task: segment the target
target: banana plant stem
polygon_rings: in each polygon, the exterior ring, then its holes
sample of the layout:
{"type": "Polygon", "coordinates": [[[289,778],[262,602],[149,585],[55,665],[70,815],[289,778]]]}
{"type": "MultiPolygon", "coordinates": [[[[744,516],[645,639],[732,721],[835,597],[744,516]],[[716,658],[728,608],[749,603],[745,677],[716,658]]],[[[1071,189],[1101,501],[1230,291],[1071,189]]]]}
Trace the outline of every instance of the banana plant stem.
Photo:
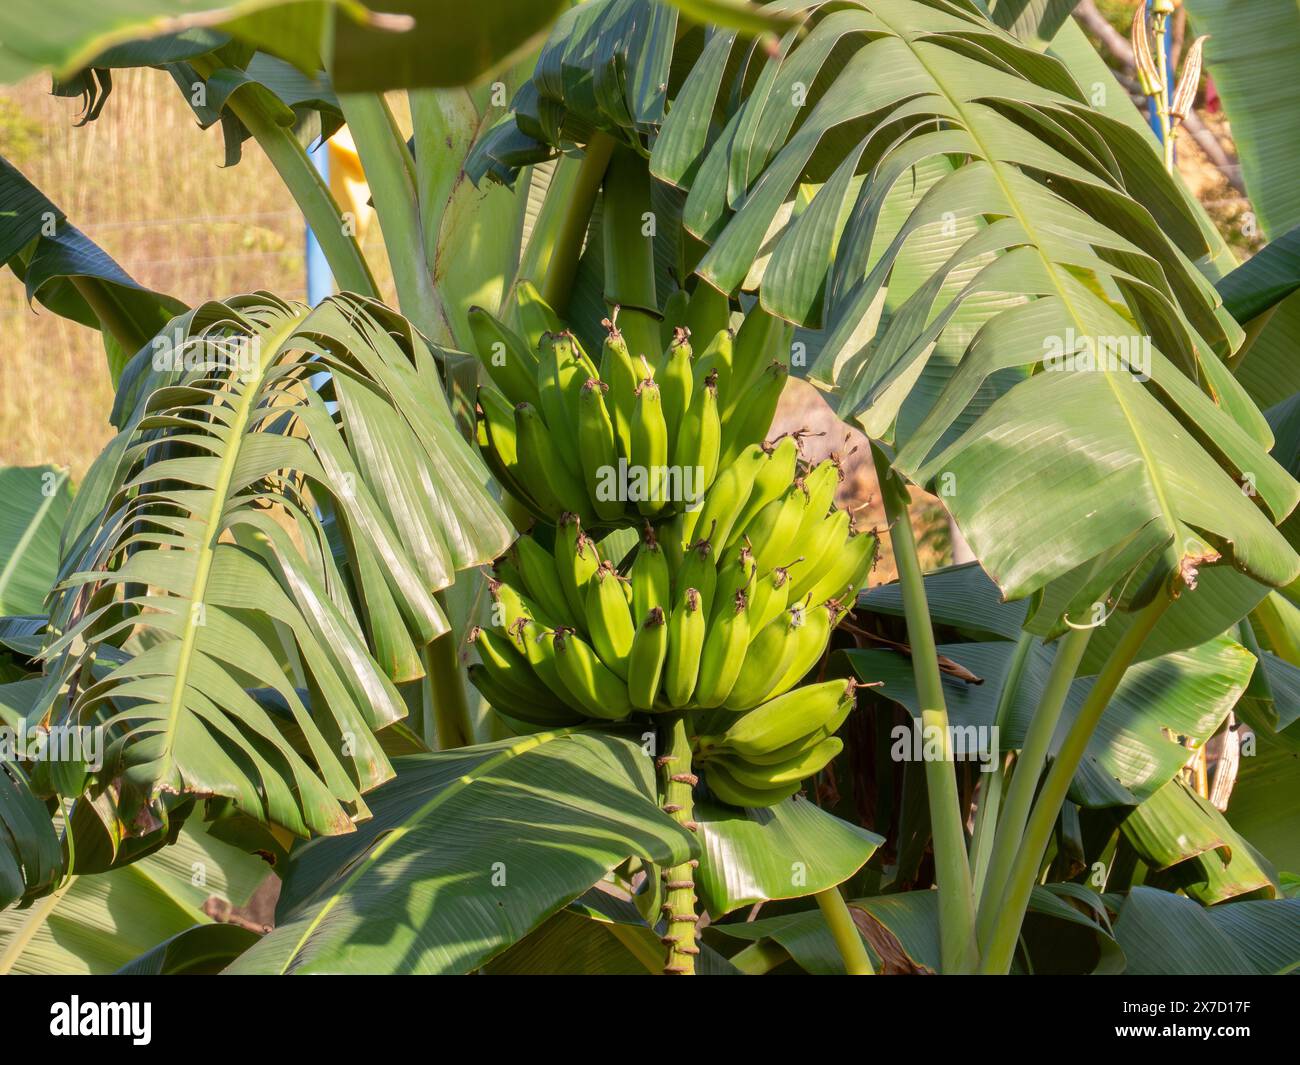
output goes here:
{"type": "Polygon", "coordinates": [[[838,887],[833,886],[814,895],[837,947],[848,975],[873,975],[874,971],[869,955],[846,903],[838,887]]]}
{"type": "Polygon", "coordinates": [[[1021,751],[1016,760],[1002,813],[995,830],[993,849],[977,915],[977,940],[982,944],[986,943],[993,931],[1012,866],[1019,849],[1041,775],[1071,686],[1093,631],[1090,627],[1070,630],[1060,640],[1046,686],[1031,720],[1021,751]]]}
{"type": "MultiPolygon", "coordinates": [[[[973,896],[978,919],[981,897],[989,866],[1005,783],[1006,768],[1001,750],[993,750],[988,754],[997,760],[996,768],[983,775],[970,850],[972,867],[973,896]]],[[[1022,632],[1019,637],[1001,690],[995,716],[998,735],[1006,728],[1035,638],[1027,632],[1022,632]]]]}
{"type": "Polygon", "coordinates": [[[1111,651],[1062,743],[1031,812],[1022,841],[1009,875],[1005,892],[998,901],[1000,910],[979,970],[989,974],[1003,974],[1009,971],[1027,904],[1058,815],[1093,733],[1121,680],[1145,641],[1173,600],[1166,594],[1159,595],[1136,615],[1131,625],[1111,651]]]}
{"type": "Polygon", "coordinates": [[[426,336],[440,342],[452,335],[445,309],[434,287],[425,249],[410,154],[396,127],[391,113],[381,94],[340,94],[340,104],[357,149],[368,182],[392,270],[400,311],[426,336]]]}
{"type": "Polygon", "coordinates": [[[550,241],[549,247],[535,255],[531,244],[526,254],[531,269],[542,271],[541,278],[528,278],[538,283],[542,296],[559,314],[564,315],[567,310],[581,252],[585,241],[591,214],[615,145],[614,139],[604,133],[595,133],[586,146],[582,162],[560,209],[561,217],[542,231],[550,241]]]}
{"type": "MultiPolygon", "coordinates": [[[[666,927],[663,940],[666,948],[664,975],[695,975],[695,958],[700,953],[696,941],[696,901],[694,881],[695,862],[691,860],[663,871],[667,897],[663,909],[666,927]]],[[[689,831],[695,831],[692,796],[695,779],[692,773],[692,756],[687,727],[687,715],[674,714],[665,721],[663,750],[657,761],[662,774],[663,810],[689,831]]]]}
{"type": "Polygon", "coordinates": [[[946,707],[924,582],[906,504],[907,489],[893,472],[883,451],[873,443],[872,449],[900,583],[924,737],[939,741],[944,757],[925,761],[924,766],[934,846],[936,881],[939,893],[941,960],[945,974],[970,973],[977,961],[973,891],[946,707]]]}
{"type": "MultiPolygon", "coordinates": [[[[313,165],[292,129],[282,126],[257,105],[255,94],[235,90],[227,99],[227,106],[249,131],[273,165],[317,239],[340,289],[371,297],[378,297],[378,289],[358,243],[345,224],[338,205],[321,175],[313,165]]],[[[189,61],[199,77],[208,78],[217,70],[217,64],[205,56],[189,61]]]]}

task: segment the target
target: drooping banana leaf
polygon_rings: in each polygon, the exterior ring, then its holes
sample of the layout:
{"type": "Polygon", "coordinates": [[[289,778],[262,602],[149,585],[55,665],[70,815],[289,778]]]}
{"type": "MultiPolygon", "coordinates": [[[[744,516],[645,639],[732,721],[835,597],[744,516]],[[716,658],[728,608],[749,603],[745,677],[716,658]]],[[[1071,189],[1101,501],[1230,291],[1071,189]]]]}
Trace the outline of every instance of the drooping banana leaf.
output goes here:
{"type": "Polygon", "coordinates": [[[369,91],[431,85],[455,86],[469,82],[520,47],[550,23],[561,6],[560,0],[502,0],[470,9],[453,0],[387,0],[382,4],[364,4],[357,0],[239,0],[215,5],[181,0],[137,0],[124,12],[119,4],[89,5],[71,0],[46,5],[32,0],[15,0],[5,6],[0,23],[0,82],[11,84],[44,69],[65,77],[92,65],[105,50],[126,44],[162,38],[160,53],[175,53],[177,35],[196,29],[219,33],[284,58],[307,72],[316,71],[327,58],[343,91],[369,91]]]}
{"type": "Polygon", "coordinates": [[[59,559],[59,534],[72,500],[68,471],[47,467],[0,467],[0,498],[5,501],[0,513],[0,615],[36,615],[43,612],[45,598],[53,586],[59,559]]]}
{"type": "Polygon", "coordinates": [[[182,828],[175,842],[128,866],[103,873],[70,877],[56,892],[36,901],[29,909],[9,909],[0,914],[0,973],[51,974],[110,974],[170,938],[195,926],[214,928],[203,906],[212,897],[236,907],[245,905],[255,888],[269,873],[264,861],[218,842],[198,825],[188,824],[182,828]]]}
{"type": "Polygon", "coordinates": [[[699,801],[695,814],[702,851],[695,879],[700,903],[715,918],[756,902],[803,897],[838,885],[860,870],[883,841],[881,836],[825,812],[812,801],[799,796],[765,809],[740,809],[699,801]]]}
{"type": "Polygon", "coordinates": [[[365,809],[361,795],[391,777],[392,769],[374,734],[407,714],[394,683],[422,675],[419,649],[448,628],[434,596],[463,570],[494,558],[511,539],[510,527],[487,492],[488,475],[451,421],[433,352],[402,318],[373,301],[341,294],[310,310],[264,294],[207,304],[177,319],[127,366],[113,415],[120,431],[89,471],[65,527],[65,550],[52,607],[43,692],[28,720],[107,727],[106,763],[92,770],[91,787],[118,787],[121,816],[130,825],[164,793],[226,798],[247,816],[305,834],[347,832],[365,809]],[[94,659],[103,650],[118,652],[118,663],[105,670],[94,659]]]}
{"type": "Polygon", "coordinates": [[[115,383],[121,371],[123,362],[185,307],[173,297],[144,288],[132,279],[111,257],[69,223],[61,210],[4,158],[0,158],[0,257],[25,284],[28,300],[35,299],[57,314],[84,325],[103,330],[107,342],[110,337],[116,346],[109,346],[110,370],[115,383]]]}
{"type": "Polygon", "coordinates": [[[193,926],[177,934],[116,970],[117,975],[213,975],[218,974],[260,938],[257,933],[245,927],[229,924],[205,924],[193,926]]]}
{"type": "Polygon", "coordinates": [[[1276,885],[1255,857],[1247,840],[1238,834],[1218,810],[1176,778],[1167,783],[1126,816],[1120,828],[1138,855],[1158,877],[1148,876],[1147,884],[1176,888],[1206,906],[1236,898],[1276,898],[1276,885]]]}
{"type": "Polygon", "coordinates": [[[240,973],[459,973],[477,969],[529,933],[632,855],[669,867],[696,854],[694,839],[657,807],[652,760],[637,743],[610,732],[578,729],[547,733],[401,760],[398,778],[372,797],[373,818],[350,836],[310,843],[294,851],[279,904],[276,930],[240,958],[230,971],[240,973]]]}
{"type": "Polygon", "coordinates": [[[1300,898],[1235,902],[1206,909],[1186,897],[1146,887],[1135,887],[1124,902],[1115,925],[1115,934],[1128,960],[1127,975],[1261,975],[1290,973],[1300,967],[1300,898]]]}

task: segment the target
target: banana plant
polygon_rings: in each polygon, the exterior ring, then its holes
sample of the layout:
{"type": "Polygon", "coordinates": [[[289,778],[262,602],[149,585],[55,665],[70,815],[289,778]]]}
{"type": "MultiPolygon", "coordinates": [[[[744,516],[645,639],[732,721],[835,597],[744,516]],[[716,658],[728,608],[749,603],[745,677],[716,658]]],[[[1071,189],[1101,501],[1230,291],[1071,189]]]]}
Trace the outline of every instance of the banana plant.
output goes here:
{"type": "MultiPolygon", "coordinates": [[[[358,6],[299,5],[307,33],[277,38],[285,22],[252,9],[227,24],[143,39],[137,25],[105,37],[96,19],[45,43],[5,36],[12,71],[43,65],[101,114],[116,65],[159,65],[203,99],[199,120],[266,152],[319,236],[344,293],[308,310],[263,293],[181,310],[84,247],[75,267],[42,244],[70,231],[56,210],[50,234],[32,221],[47,200],[8,170],[5,259],[47,305],[103,329],[120,376],[113,441],[75,497],[46,623],[12,641],[23,675],[3,693],[17,721],[104,723],[114,736],[104,768],[8,773],[0,813],[15,845],[2,898],[33,903],[80,869],[116,870],[171,838],[196,797],[218,837],[275,854],[285,882],[276,929],[239,956],[234,972],[661,971],[720,972],[1038,972],[1054,957],[1072,971],[1193,972],[1228,934],[1240,940],[1226,964],[1241,972],[1283,971],[1300,957],[1283,877],[1240,836],[1260,817],[1223,815],[1185,780],[1184,764],[1235,714],[1287,746],[1294,650],[1288,592],[1300,569],[1287,519],[1300,496],[1286,410],[1263,413],[1233,370],[1265,305],[1250,274],[1223,278],[1224,247],[1130,110],[1083,90],[1098,64],[1061,6],[912,0],[737,6],[590,0],[563,13],[540,53],[472,89],[438,89],[407,57],[439,5],[409,4],[415,25],[382,25],[358,6]],[[603,345],[602,318],[641,352],[669,347],[678,316],[710,337],[743,320],[782,372],[803,373],[870,438],[900,582],[868,596],[839,630],[856,644],[825,664],[869,683],[847,725],[850,758],[833,763],[816,794],[749,808],[689,770],[701,743],[678,714],[640,732],[629,720],[523,725],[499,708],[473,713],[463,642],[490,607],[474,568],[493,559],[546,502],[541,478],[513,478],[489,432],[482,460],[473,447],[475,352],[490,375],[475,305],[534,343],[561,320],[589,351],[603,345]],[[398,310],[377,304],[369,267],[307,158],[303,141],[346,120],[362,158],[396,284],[398,310]],[[979,558],[979,569],[923,574],[907,514],[908,482],[937,491],[979,558]],[[938,747],[884,786],[854,734],[902,718],[938,747]],[[954,725],[999,730],[1014,753],[978,751],[996,766],[975,789],[953,750],[954,725]],[[379,88],[408,88],[409,140],[379,88]],[[747,923],[732,916],[775,901],[782,914],[747,923]],[[1152,949],[1168,928],[1185,929],[1178,952],[1152,949]],[[1050,946],[1068,934],[1081,947],[1067,965],[1050,946]],[[843,798],[866,790],[877,807],[869,818],[843,798]]],[[[140,959],[139,968],[183,966],[189,948],[177,942],[140,959]]],[[[620,560],[638,546],[613,528],[598,557],[620,560]]],[[[510,46],[538,22],[495,35],[486,20],[470,27],[510,46]]]]}

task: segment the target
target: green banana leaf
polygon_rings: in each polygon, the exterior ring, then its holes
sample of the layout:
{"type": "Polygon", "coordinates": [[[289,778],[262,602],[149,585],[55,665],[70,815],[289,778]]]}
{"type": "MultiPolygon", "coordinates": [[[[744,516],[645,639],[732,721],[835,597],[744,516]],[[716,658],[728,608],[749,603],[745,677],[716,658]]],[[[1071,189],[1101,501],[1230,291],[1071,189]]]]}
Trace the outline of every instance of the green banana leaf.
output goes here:
{"type": "Polygon", "coordinates": [[[178,0],[135,0],[126,11],[118,4],[87,5],[74,0],[40,4],[34,0],[12,0],[0,15],[0,82],[12,84],[44,69],[66,77],[94,64],[101,53],[117,46],[160,38],[159,55],[175,55],[177,35],[196,29],[212,31],[287,59],[306,72],[316,71],[327,57],[341,91],[370,91],[431,85],[454,86],[470,82],[546,28],[563,5],[562,0],[503,0],[470,8],[450,0],[393,0],[367,5],[354,0],[238,0],[216,5],[178,0]]]}
{"type": "Polygon", "coordinates": [[[62,844],[52,825],[45,805],[33,794],[28,780],[20,768],[6,758],[0,761],[0,826],[3,830],[4,847],[0,848],[0,912],[17,901],[25,904],[55,888],[63,874],[64,860],[62,844]]]}
{"type": "Polygon", "coordinates": [[[1300,289],[1300,225],[1296,225],[1270,243],[1246,262],[1219,280],[1216,285],[1226,308],[1240,323],[1245,324],[1272,309],[1300,289]]]}
{"type": "MultiPolygon", "coordinates": [[[[1255,664],[1253,656],[1231,638],[1222,636],[1198,646],[1142,662],[1126,672],[1091,739],[1071,789],[1071,799],[1087,807],[1138,804],[1172,779],[1188,759],[1190,746],[1199,746],[1211,737],[1245,690],[1255,664]]],[[[938,652],[986,679],[986,684],[976,686],[947,675],[943,680],[952,726],[993,726],[1000,684],[1009,666],[1014,644],[1000,642],[941,645],[938,652]]],[[[866,683],[884,681],[874,694],[904,706],[915,717],[921,713],[910,659],[892,650],[848,650],[843,653],[857,676],[866,683]]],[[[1027,662],[1023,688],[998,738],[1002,750],[1019,749],[1051,664],[1049,655],[1033,655],[1027,662]]],[[[1059,743],[1095,681],[1090,677],[1077,679],[1070,688],[1055,742],[1059,743]]]]}
{"type": "Polygon", "coordinates": [[[988,0],[987,6],[992,20],[1026,42],[1044,47],[1053,42],[1069,18],[1078,0],[988,0]]]}
{"type": "Polygon", "coordinates": [[[883,842],[879,835],[835,817],[800,795],[768,808],[739,810],[705,801],[697,803],[695,811],[702,852],[696,875],[697,896],[703,907],[714,919],[755,902],[803,897],[840,884],[860,869],[883,842]]]}
{"type": "Polygon", "coordinates": [[[185,307],[173,297],[144,288],[127,275],[120,265],[67,221],[62,211],[5,159],[0,158],[0,258],[25,285],[28,299],[37,301],[62,317],[104,331],[112,379],[116,383],[124,361],[185,307]]]}
{"type": "Polygon", "coordinates": [[[347,832],[366,809],[360,795],[392,776],[391,766],[375,735],[408,712],[394,684],[423,674],[418,649],[448,629],[434,593],[454,582],[457,572],[487,562],[508,545],[513,533],[487,490],[488,474],[451,422],[432,351],[404,320],[377,303],[348,295],[330,297],[313,310],[260,295],[207,304],[179,318],[127,366],[113,416],[121,431],[90,469],[69,514],[42,689],[33,717],[82,723],[111,718],[109,758],[95,779],[121,784],[120,815],[128,824],[163,793],[226,797],[247,814],[298,834],[347,832]],[[130,631],[126,657],[79,689],[71,705],[57,696],[105,648],[115,650],[130,631]]]}
{"type": "MultiPolygon", "coordinates": [[[[1286,233],[1300,224],[1300,197],[1290,171],[1292,153],[1300,130],[1290,72],[1300,60],[1300,11],[1291,0],[1265,0],[1245,6],[1222,0],[1188,0],[1187,8],[1193,32],[1211,35],[1205,49],[1206,71],[1213,79],[1231,127],[1257,229],[1276,243],[1287,241],[1286,233]]],[[[1242,281],[1261,284],[1259,293],[1224,292],[1225,301],[1240,301],[1233,311],[1241,322],[1256,316],[1265,302],[1274,307],[1271,317],[1262,325],[1235,372],[1260,407],[1274,406],[1300,391],[1300,377],[1293,358],[1294,338],[1300,330],[1300,294],[1275,301],[1285,277],[1260,278],[1263,268],[1247,263],[1242,281]]]]}
{"type": "Polygon", "coordinates": [[[59,559],[59,534],[71,504],[72,494],[68,472],[51,466],[25,468],[0,467],[0,497],[5,501],[0,516],[0,615],[37,615],[43,611],[45,599],[54,585],[59,559]]]}
{"type": "Polygon", "coordinates": [[[116,975],[216,975],[259,939],[258,934],[241,926],[226,924],[195,925],[177,934],[118,969],[116,975]]]}
{"type": "Polygon", "coordinates": [[[275,930],[230,967],[236,973],[456,973],[476,970],[517,942],[632,855],[660,865],[676,865],[697,853],[694,839],[656,806],[653,762],[640,745],[609,731],[571,729],[399,760],[398,778],[373,797],[373,818],[351,836],[319,840],[295,850],[286,874],[275,930]]]}
{"type": "Polygon", "coordinates": [[[1300,898],[1234,902],[1206,909],[1186,897],[1146,887],[1134,887],[1123,904],[1114,931],[1128,961],[1127,975],[1259,975],[1290,973],[1300,966],[1300,898]]]}
{"type": "Polygon", "coordinates": [[[1189,789],[1183,781],[1175,778],[1128,814],[1121,823],[1121,831],[1144,862],[1160,876],[1146,878],[1151,886],[1172,885],[1207,906],[1238,897],[1276,898],[1277,885],[1253,855],[1251,846],[1208,801],[1189,789]]]}
{"type": "Polygon", "coordinates": [[[1226,816],[1233,829],[1250,841],[1252,845],[1279,873],[1300,871],[1300,735],[1295,727],[1278,736],[1258,730],[1246,741],[1250,746],[1244,750],[1226,816]]]}
{"type": "MultiPolygon", "coordinates": [[[[232,926],[213,926],[202,906],[213,896],[233,906],[243,906],[269,871],[264,861],[215,840],[200,824],[191,823],[182,828],[175,842],[128,866],[103,873],[70,877],[58,890],[25,909],[0,912],[0,973],[53,974],[109,974],[135,961],[155,967],[168,960],[156,956],[146,964],[145,955],[198,925],[205,930],[232,926]]],[[[197,963],[200,955],[193,940],[169,950],[172,965],[197,963]]],[[[197,943],[236,938],[235,931],[207,931],[198,936],[197,943]]]]}
{"type": "Polygon", "coordinates": [[[1204,54],[1205,68],[1214,83],[1232,127],[1232,134],[1251,203],[1264,233],[1275,238],[1300,222],[1300,192],[1290,173],[1295,145],[1300,134],[1300,113],[1296,110],[1293,73],[1300,54],[1300,12],[1292,0],[1261,0],[1245,5],[1227,0],[1188,0],[1185,4],[1193,32],[1209,35],[1204,54]]]}

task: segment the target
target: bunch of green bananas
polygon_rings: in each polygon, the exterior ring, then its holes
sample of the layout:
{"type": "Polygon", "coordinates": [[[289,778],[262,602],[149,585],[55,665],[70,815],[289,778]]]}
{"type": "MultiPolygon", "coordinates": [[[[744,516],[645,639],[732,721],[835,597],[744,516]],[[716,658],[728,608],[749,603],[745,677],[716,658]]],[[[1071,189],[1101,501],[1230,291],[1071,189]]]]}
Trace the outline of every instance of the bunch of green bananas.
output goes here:
{"type": "Polygon", "coordinates": [[[770,444],[746,446],[719,474],[700,505],[655,528],[647,521],[642,539],[621,563],[603,558],[576,514],[563,515],[550,551],[532,536],[523,536],[495,568],[493,626],[474,631],[480,658],[470,677],[498,711],[532,725],[551,727],[587,718],[619,720],[635,713],[715,709],[742,714],[706,747],[705,774],[720,799],[767,806],[791,794],[839,750],[829,738],[848,709],[822,685],[792,690],[818,664],[833,629],[867,581],[875,556],[875,535],[854,533],[848,512],[832,505],[841,470],[833,458],[808,468],[799,463],[799,437],[787,434],[770,444]]]}
{"type": "Polygon", "coordinates": [[[516,287],[515,313],[523,335],[480,307],[470,308],[469,319],[477,354],[494,386],[479,389],[478,441],[494,473],[503,486],[540,519],[555,523],[564,512],[577,514],[588,531],[666,518],[698,500],[723,468],[766,436],[787,377],[789,326],[757,308],[733,334],[729,300],[705,286],[689,300],[682,293],[669,309],[675,325],[646,329],[644,315],[634,318],[638,328],[626,335],[617,327],[618,309],[604,323],[606,330],[599,367],[529,282],[516,287]],[[697,356],[691,338],[708,339],[697,356]]]}

